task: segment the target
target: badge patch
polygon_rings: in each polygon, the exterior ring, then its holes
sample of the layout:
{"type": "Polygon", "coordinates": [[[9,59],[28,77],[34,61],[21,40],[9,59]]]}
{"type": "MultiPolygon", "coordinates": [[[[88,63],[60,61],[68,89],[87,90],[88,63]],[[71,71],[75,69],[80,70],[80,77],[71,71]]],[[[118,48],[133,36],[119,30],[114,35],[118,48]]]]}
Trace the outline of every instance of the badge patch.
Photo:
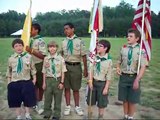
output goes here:
{"type": "Polygon", "coordinates": [[[40,46],[43,47],[45,47],[45,42],[40,42],[40,46]]]}

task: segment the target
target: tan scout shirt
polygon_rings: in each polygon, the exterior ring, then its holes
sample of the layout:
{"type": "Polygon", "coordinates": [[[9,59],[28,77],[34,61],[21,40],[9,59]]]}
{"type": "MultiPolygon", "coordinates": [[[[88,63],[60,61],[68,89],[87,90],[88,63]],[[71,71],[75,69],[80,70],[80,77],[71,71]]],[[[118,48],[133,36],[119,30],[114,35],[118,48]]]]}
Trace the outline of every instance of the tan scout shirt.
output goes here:
{"type": "Polygon", "coordinates": [[[76,37],[76,36],[75,34],[72,38],[68,38],[68,36],[62,43],[62,49],[64,60],[68,62],[81,62],[81,60],[82,56],[86,55],[86,48],[84,43],[80,38],[76,37]],[[67,50],[67,44],[69,39],[73,39],[73,54],[69,54],[71,53],[67,50]]]}
{"type": "Polygon", "coordinates": [[[20,56],[16,53],[14,53],[10,58],[9,56],[8,63],[7,73],[6,76],[10,78],[11,78],[11,82],[16,81],[24,80],[28,80],[32,79],[30,77],[30,73],[33,75],[37,74],[36,73],[36,69],[34,64],[32,60],[32,56],[29,54],[28,53],[22,57],[23,65],[22,71],[21,73],[17,73],[18,60],[18,56],[20,56]]]}
{"type": "Polygon", "coordinates": [[[46,74],[46,77],[52,77],[56,78],[61,77],[61,73],[64,72],[66,72],[67,71],[66,66],[64,60],[65,59],[61,56],[56,54],[52,57],[49,53],[44,59],[42,73],[46,74]],[[55,70],[56,70],[55,75],[52,73],[52,63],[51,59],[54,58],[55,70]]]}
{"type": "MultiPolygon", "coordinates": [[[[121,66],[122,73],[133,74],[137,73],[138,66],[139,54],[140,50],[140,46],[136,43],[135,45],[132,45],[133,49],[131,64],[129,67],[127,64],[128,60],[128,56],[129,46],[131,45],[125,45],[121,48],[120,55],[118,59],[118,63],[122,65],[121,66]]],[[[145,54],[144,50],[142,50],[141,57],[140,67],[141,66],[147,66],[148,64],[147,58],[146,56],[146,52],[145,54]]]]}
{"type": "MultiPolygon", "coordinates": [[[[90,63],[90,69],[93,74],[93,78],[96,80],[100,81],[104,81],[111,80],[112,74],[112,60],[110,59],[108,59],[108,54],[104,55],[106,56],[102,56],[108,60],[100,61],[100,68],[101,68],[99,73],[97,73],[96,64],[98,63],[90,63]]],[[[96,59],[97,62],[100,60],[96,59]]],[[[102,57],[101,58],[98,54],[97,57],[98,55],[101,59],[102,57]]]]}
{"type": "MultiPolygon", "coordinates": [[[[31,48],[33,48],[36,52],[36,50],[39,51],[44,55],[46,55],[47,51],[46,50],[46,45],[43,39],[38,35],[36,36],[32,38],[31,37],[32,44],[31,48]]],[[[43,60],[33,55],[32,54],[33,60],[35,64],[38,63],[42,62],[43,60]]]]}

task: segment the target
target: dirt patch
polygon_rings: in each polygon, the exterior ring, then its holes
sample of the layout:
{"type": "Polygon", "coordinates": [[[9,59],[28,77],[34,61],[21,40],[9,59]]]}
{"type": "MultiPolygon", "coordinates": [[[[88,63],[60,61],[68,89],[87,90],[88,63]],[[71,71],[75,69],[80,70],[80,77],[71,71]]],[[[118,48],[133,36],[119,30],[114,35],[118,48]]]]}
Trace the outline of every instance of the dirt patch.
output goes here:
{"type": "MultiPolygon", "coordinates": [[[[63,93],[62,106],[62,113],[61,118],[64,119],[68,120],[68,119],[72,120],[73,119],[88,119],[88,107],[86,103],[86,96],[85,98],[86,92],[86,88],[84,87],[80,89],[80,105],[84,111],[84,116],[79,116],[75,113],[74,106],[73,96],[71,96],[71,104],[72,110],[71,108],[71,113],[69,116],[65,116],[63,115],[63,111],[65,107],[65,102],[64,95],[63,93]]],[[[117,93],[115,92],[115,95],[111,94],[109,96],[109,103],[106,109],[105,110],[104,118],[107,119],[119,119],[123,118],[123,112],[122,103],[118,101],[117,100],[117,93]]],[[[3,86],[6,86],[6,82],[1,79],[0,80],[0,87],[2,87],[4,89],[1,94],[0,99],[0,119],[13,119],[16,117],[14,111],[14,109],[10,109],[8,108],[8,104],[6,98],[6,87],[3,86]]],[[[141,118],[148,119],[159,119],[160,117],[160,110],[156,110],[152,108],[148,107],[144,107],[144,106],[137,105],[137,111],[135,114],[135,118],[138,119],[143,119],[141,118]]],[[[94,106],[92,108],[93,113],[92,115],[92,119],[97,119],[98,113],[97,108],[98,107],[94,106]]],[[[42,115],[38,115],[33,109],[31,112],[33,119],[43,119],[43,117],[42,115]]],[[[151,88],[148,90],[157,91],[158,93],[158,90],[153,88],[151,88]]],[[[114,92],[115,90],[116,92],[116,88],[114,86],[114,92]]],[[[22,111],[23,116],[24,115],[24,111],[22,111]]]]}

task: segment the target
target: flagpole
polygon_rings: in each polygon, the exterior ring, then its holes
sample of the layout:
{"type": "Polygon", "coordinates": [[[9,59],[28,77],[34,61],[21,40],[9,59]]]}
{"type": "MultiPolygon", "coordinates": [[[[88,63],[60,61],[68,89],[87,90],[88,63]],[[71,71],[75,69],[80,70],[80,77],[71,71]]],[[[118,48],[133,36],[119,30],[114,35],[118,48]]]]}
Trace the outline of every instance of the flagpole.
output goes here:
{"type": "Polygon", "coordinates": [[[141,36],[140,49],[139,57],[138,64],[137,74],[139,74],[140,68],[141,56],[142,52],[141,54],[142,50],[142,42],[144,39],[144,24],[145,14],[146,4],[146,0],[144,0],[143,5],[142,19],[142,25],[141,34],[142,32],[141,36]]]}

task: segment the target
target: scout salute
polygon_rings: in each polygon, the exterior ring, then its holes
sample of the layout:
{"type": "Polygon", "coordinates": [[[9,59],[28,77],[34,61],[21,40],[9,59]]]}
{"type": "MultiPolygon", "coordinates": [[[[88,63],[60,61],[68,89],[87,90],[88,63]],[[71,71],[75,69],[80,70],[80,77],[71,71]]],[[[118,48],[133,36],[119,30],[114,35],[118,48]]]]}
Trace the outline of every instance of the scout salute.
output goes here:
{"type": "Polygon", "coordinates": [[[120,55],[117,66],[117,72],[120,76],[119,85],[118,99],[123,102],[124,115],[124,119],[128,120],[132,120],[135,112],[136,107],[135,104],[140,102],[140,80],[142,77],[148,64],[146,57],[146,55],[144,51],[142,51],[141,58],[140,66],[140,70],[138,74],[137,75],[138,62],[139,58],[140,46],[138,43],[140,39],[141,36],[138,30],[133,29],[129,29],[128,31],[128,35],[127,40],[128,44],[123,46],[121,49],[120,54],[120,55]]]}
{"type": "Polygon", "coordinates": [[[69,115],[71,110],[70,101],[70,95],[71,97],[70,89],[74,90],[73,91],[73,95],[75,103],[75,110],[78,115],[83,115],[83,112],[80,106],[79,105],[79,89],[81,88],[82,72],[81,63],[81,59],[83,59],[84,67],[84,77],[87,77],[87,63],[85,46],[83,41],[74,34],[74,25],[71,23],[66,23],[64,26],[64,32],[66,36],[66,38],[62,43],[62,54],[64,58],[66,64],[67,70],[67,71],[65,74],[65,82],[64,80],[65,93],[66,105],[67,105],[64,111],[64,115],[69,115]]]}
{"type": "Polygon", "coordinates": [[[95,62],[90,64],[89,80],[88,83],[90,90],[89,88],[87,99],[87,104],[89,105],[90,92],[92,91],[91,104],[92,105],[93,105],[97,104],[98,110],[98,119],[103,119],[104,109],[106,106],[107,108],[108,100],[108,96],[109,86],[111,78],[112,68],[112,61],[110,56],[109,55],[110,47],[111,47],[110,43],[106,40],[101,40],[98,42],[97,49],[97,54],[95,62]]]}
{"type": "Polygon", "coordinates": [[[35,104],[36,106],[36,98],[34,85],[36,81],[36,71],[31,55],[25,52],[23,52],[23,49],[24,45],[22,40],[20,39],[16,39],[12,42],[12,46],[15,52],[8,60],[8,64],[7,75],[6,73],[8,80],[8,102],[9,108],[15,108],[15,110],[17,117],[16,119],[22,119],[21,114],[21,106],[22,102],[23,102],[25,109],[25,116],[27,120],[32,119],[29,112],[29,108],[34,106],[35,104]],[[30,75],[31,74],[33,78],[33,80],[31,80],[30,75]]]}
{"type": "Polygon", "coordinates": [[[49,53],[44,59],[42,73],[43,71],[43,89],[45,89],[45,93],[44,108],[44,118],[48,118],[49,119],[52,113],[52,100],[54,96],[54,107],[53,120],[59,120],[59,119],[61,115],[61,106],[62,96],[64,84],[64,72],[68,71],[66,69],[66,68],[64,60],[61,56],[57,54],[58,44],[57,44],[53,41],[52,41],[48,43],[48,49],[49,53]]]}
{"type": "Polygon", "coordinates": [[[26,51],[27,51],[32,55],[34,63],[35,63],[35,66],[37,70],[37,75],[36,73],[37,78],[36,87],[37,103],[37,105],[36,109],[39,114],[41,114],[43,112],[42,105],[43,92],[44,92],[42,87],[43,79],[42,68],[44,56],[46,55],[46,48],[45,43],[41,36],[39,34],[41,30],[41,28],[39,24],[38,23],[34,23],[33,25],[32,23],[31,35],[30,46],[28,46],[26,47],[26,51]]]}

